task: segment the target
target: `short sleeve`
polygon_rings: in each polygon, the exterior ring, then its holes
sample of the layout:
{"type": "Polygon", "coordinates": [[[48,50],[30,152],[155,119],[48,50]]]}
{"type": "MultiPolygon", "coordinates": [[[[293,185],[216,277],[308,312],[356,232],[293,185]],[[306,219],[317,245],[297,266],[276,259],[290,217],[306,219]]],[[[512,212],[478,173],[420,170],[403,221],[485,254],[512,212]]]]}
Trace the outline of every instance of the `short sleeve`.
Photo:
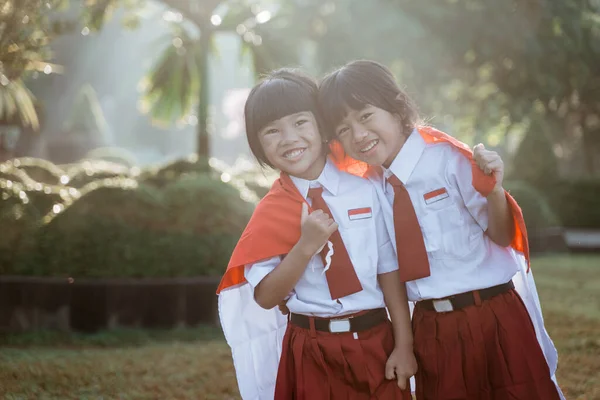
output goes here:
{"type": "Polygon", "coordinates": [[[262,260],[252,264],[245,265],[244,275],[249,284],[254,288],[272,271],[280,264],[282,260],[281,256],[275,256],[270,258],[262,260]]]}

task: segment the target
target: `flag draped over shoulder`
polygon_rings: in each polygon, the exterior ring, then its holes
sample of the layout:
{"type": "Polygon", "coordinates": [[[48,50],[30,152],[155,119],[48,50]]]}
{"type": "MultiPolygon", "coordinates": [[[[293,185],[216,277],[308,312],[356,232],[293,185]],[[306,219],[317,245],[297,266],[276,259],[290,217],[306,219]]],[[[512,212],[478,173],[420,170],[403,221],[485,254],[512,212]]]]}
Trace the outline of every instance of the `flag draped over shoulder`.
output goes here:
{"type": "Polygon", "coordinates": [[[301,231],[301,214],[302,204],[305,200],[299,192],[287,174],[281,173],[280,177],[274,183],[267,195],[260,201],[233,252],[226,271],[219,285],[217,294],[227,288],[246,282],[244,275],[244,266],[261,260],[288,253],[299,240],[301,231]]]}
{"type": "Polygon", "coordinates": [[[287,174],[282,173],[265,197],[260,201],[234,250],[226,271],[218,288],[219,317],[226,340],[231,349],[240,395],[245,400],[273,400],[283,338],[287,327],[287,318],[277,308],[266,310],[260,307],[255,301],[253,288],[248,284],[244,276],[245,265],[276,256],[287,254],[300,238],[301,216],[302,203],[305,201],[287,174]]]}

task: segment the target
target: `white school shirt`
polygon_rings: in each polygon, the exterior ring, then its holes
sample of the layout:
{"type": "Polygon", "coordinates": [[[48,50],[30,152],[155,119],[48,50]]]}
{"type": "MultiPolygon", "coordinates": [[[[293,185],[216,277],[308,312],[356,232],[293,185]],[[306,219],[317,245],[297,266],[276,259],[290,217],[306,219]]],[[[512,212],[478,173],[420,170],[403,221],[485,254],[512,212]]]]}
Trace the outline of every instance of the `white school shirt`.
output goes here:
{"type": "MultiPolygon", "coordinates": [[[[312,257],[304,273],[298,281],[287,302],[287,306],[291,312],[300,314],[327,317],[343,315],[360,311],[385,307],[384,297],[377,279],[377,275],[398,270],[397,259],[394,249],[386,228],[378,198],[372,185],[368,180],[354,176],[339,170],[328,160],[320,176],[314,181],[291,177],[302,196],[307,199],[309,188],[323,187],[323,198],[330,209],[334,219],[338,223],[341,236],[363,289],[357,293],[335,300],[331,298],[322,260],[319,254],[312,257]]],[[[277,256],[245,266],[245,278],[253,288],[282,261],[283,256],[277,256]]]]}
{"type": "Polygon", "coordinates": [[[510,249],[495,244],[485,233],[488,227],[487,199],[474,189],[472,182],[472,167],[470,161],[448,143],[427,144],[415,129],[409,137],[388,169],[371,169],[369,179],[373,182],[381,201],[386,224],[394,248],[396,248],[393,215],[394,188],[386,180],[393,174],[404,184],[409,194],[420,225],[429,259],[431,276],[406,283],[408,298],[412,301],[441,298],[469,291],[487,288],[510,281],[519,269],[510,249]]]}

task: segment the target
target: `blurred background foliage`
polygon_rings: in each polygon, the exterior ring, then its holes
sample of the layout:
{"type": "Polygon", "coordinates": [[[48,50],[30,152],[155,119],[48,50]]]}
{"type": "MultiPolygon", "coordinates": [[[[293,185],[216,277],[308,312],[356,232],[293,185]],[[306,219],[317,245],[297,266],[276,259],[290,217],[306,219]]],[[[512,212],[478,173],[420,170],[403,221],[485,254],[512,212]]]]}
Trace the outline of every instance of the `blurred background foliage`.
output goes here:
{"type": "Polygon", "coordinates": [[[143,11],[149,7],[160,7],[169,33],[153,45],[156,55],[140,87],[144,111],[158,124],[190,123],[190,117],[197,130],[196,153],[207,162],[211,156],[209,98],[213,71],[209,66],[209,58],[224,56],[215,38],[226,33],[239,38],[241,56],[248,55],[255,77],[276,67],[300,65],[318,75],[352,59],[372,58],[391,66],[403,86],[415,97],[425,118],[469,141],[482,141],[509,154],[513,154],[525,134],[548,136],[561,173],[579,175],[597,175],[600,142],[600,0],[552,0],[542,1],[444,0],[429,4],[405,0],[292,0],[286,1],[268,0],[87,0],[80,3],[66,0],[4,0],[0,10],[0,120],[17,121],[24,126],[37,126],[35,100],[23,82],[33,74],[61,72],[60,65],[52,64],[51,44],[58,37],[81,29],[83,34],[100,30],[117,14],[124,26],[136,30],[149,13],[143,11]]]}
{"type": "Polygon", "coordinates": [[[251,214],[257,195],[245,186],[244,182],[232,176],[229,183],[222,182],[222,173],[212,166],[209,172],[203,171],[196,156],[184,160],[146,169],[124,167],[119,164],[86,160],[77,165],[57,166],[43,160],[29,159],[16,159],[0,164],[0,225],[3,229],[0,244],[0,274],[51,276],[103,277],[156,277],[220,275],[237,241],[251,214]],[[32,179],[27,171],[34,171],[40,179],[32,179]]]}
{"type": "MultiPolygon", "coordinates": [[[[318,77],[351,59],[368,58],[387,64],[419,106],[424,120],[470,144],[480,142],[502,154],[508,169],[507,185],[521,205],[532,233],[553,226],[600,229],[600,214],[595,195],[600,188],[600,0],[442,0],[428,3],[407,0],[88,0],[0,0],[0,162],[1,206],[0,273],[93,276],[162,276],[220,274],[256,200],[263,196],[275,174],[240,156],[246,145],[243,139],[224,139],[226,129],[216,127],[215,86],[225,65],[214,60],[239,60],[239,68],[231,73],[237,77],[247,66],[253,79],[275,67],[301,66],[318,77]],[[89,44],[74,44],[76,37],[82,36],[116,42],[119,37],[101,37],[116,24],[137,33],[153,31],[158,12],[162,30],[153,43],[141,80],[127,84],[135,87],[140,113],[155,126],[173,130],[187,127],[195,131],[193,148],[157,163],[142,162],[140,153],[113,142],[153,142],[149,127],[140,125],[144,139],[131,139],[125,124],[115,126],[104,112],[102,85],[80,84],[70,110],[48,88],[74,76],[63,64],[84,68],[73,60],[73,48],[84,51],[89,44]],[[43,155],[34,157],[31,142],[44,143],[43,155]],[[223,37],[235,39],[236,47],[223,46],[223,37]]],[[[123,89],[128,66],[115,66],[113,92],[123,89]]],[[[237,110],[229,116],[238,132],[242,130],[237,110]]],[[[243,94],[230,101],[243,105],[243,94]]]]}

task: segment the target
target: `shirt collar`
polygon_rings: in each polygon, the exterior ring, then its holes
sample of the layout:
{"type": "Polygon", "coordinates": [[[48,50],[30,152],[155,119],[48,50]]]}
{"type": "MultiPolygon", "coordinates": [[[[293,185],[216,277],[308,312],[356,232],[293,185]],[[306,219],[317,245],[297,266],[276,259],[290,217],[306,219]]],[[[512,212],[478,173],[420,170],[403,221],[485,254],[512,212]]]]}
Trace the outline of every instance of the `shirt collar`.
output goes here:
{"type": "Polygon", "coordinates": [[[399,152],[391,164],[389,168],[382,167],[383,177],[383,186],[385,191],[386,181],[393,173],[403,184],[406,184],[417,164],[426,146],[426,143],[416,129],[414,129],[409,136],[399,152]]]}
{"type": "Polygon", "coordinates": [[[323,170],[316,180],[307,180],[289,175],[291,179],[303,197],[307,199],[309,188],[322,187],[333,195],[337,195],[340,177],[340,172],[328,158],[323,170]]]}

